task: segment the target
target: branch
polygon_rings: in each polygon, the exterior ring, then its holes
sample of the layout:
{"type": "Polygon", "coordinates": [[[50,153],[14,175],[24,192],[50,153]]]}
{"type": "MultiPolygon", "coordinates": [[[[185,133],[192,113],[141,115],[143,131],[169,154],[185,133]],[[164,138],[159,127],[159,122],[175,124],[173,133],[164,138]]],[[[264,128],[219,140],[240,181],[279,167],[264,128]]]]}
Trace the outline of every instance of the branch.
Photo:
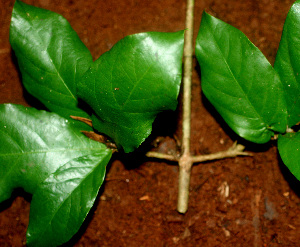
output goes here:
{"type": "Polygon", "coordinates": [[[184,50],[183,56],[184,58],[183,65],[184,65],[183,88],[183,120],[182,129],[183,133],[182,142],[182,147],[183,153],[190,154],[190,147],[191,113],[191,96],[192,74],[192,67],[193,45],[193,22],[194,0],[187,0],[187,9],[186,24],[187,30],[185,31],[184,50]]]}
{"type": "MultiPolygon", "coordinates": [[[[218,160],[218,159],[233,158],[239,156],[253,156],[252,154],[244,151],[245,147],[241,144],[237,144],[237,142],[234,142],[234,143],[229,149],[215,153],[204,155],[190,156],[190,161],[193,163],[201,163],[209,161],[218,160]]],[[[152,158],[162,159],[170,161],[177,162],[182,158],[174,155],[173,155],[156,152],[151,152],[151,151],[146,153],[146,156],[152,158]]]]}
{"type": "Polygon", "coordinates": [[[183,153],[179,160],[179,182],[178,201],[177,208],[178,212],[182,213],[186,212],[188,207],[189,187],[190,182],[191,170],[193,163],[190,157],[190,142],[191,120],[191,95],[192,73],[192,66],[193,44],[193,24],[194,18],[193,14],[194,10],[194,0],[187,0],[186,19],[186,27],[184,47],[184,59],[183,63],[184,67],[183,88],[183,122],[182,129],[183,133],[182,142],[182,149],[183,153]]]}
{"type": "Polygon", "coordinates": [[[252,154],[245,152],[244,151],[244,146],[240,144],[237,144],[237,142],[234,142],[234,143],[229,149],[215,153],[212,154],[195,156],[191,157],[193,163],[198,163],[215,160],[221,159],[234,157],[241,156],[252,156],[252,154]]]}
{"type": "Polygon", "coordinates": [[[177,157],[173,155],[166,154],[157,152],[148,152],[147,151],[146,156],[152,158],[162,159],[170,161],[174,161],[178,162],[179,161],[179,157],[177,157]]]}

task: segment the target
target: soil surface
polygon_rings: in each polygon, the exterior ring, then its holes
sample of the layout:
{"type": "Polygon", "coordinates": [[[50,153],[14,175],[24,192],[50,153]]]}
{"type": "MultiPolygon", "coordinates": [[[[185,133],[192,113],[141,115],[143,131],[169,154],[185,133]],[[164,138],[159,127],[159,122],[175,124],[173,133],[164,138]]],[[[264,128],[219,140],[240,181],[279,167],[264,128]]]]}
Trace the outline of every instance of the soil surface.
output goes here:
{"type": "MultiPolygon", "coordinates": [[[[300,184],[289,172],[280,160],[275,143],[264,145],[253,145],[240,139],[227,127],[201,93],[199,67],[194,60],[192,108],[192,129],[191,152],[196,155],[217,152],[229,148],[236,139],[246,146],[252,157],[239,157],[200,164],[193,166],[191,182],[189,208],[185,216],[176,212],[178,167],[173,163],[144,158],[144,152],[150,149],[150,145],[144,145],[133,155],[117,154],[109,165],[106,180],[93,209],[79,232],[66,246],[249,246],[299,246],[300,238],[300,184]],[[229,187],[229,194],[226,198],[221,190],[229,187]]],[[[105,1],[91,0],[28,0],[24,2],[60,13],[67,19],[96,59],[123,37],[135,33],[149,31],[177,31],[185,28],[186,1],[170,0],[130,0],[126,1],[118,0],[105,1]]],[[[198,31],[203,9],[243,31],[255,45],[259,47],[273,65],[286,15],[293,2],[292,0],[254,0],[248,1],[222,0],[195,0],[195,37],[198,31]]],[[[0,19],[0,103],[13,103],[34,106],[36,102],[26,93],[22,86],[18,67],[9,43],[9,27],[14,0],[1,0],[0,19]]],[[[28,222],[30,206],[30,196],[18,190],[10,200],[0,204],[0,246],[25,246],[25,235],[28,222]]],[[[158,135],[162,141],[155,144],[154,150],[167,153],[178,152],[178,142],[174,141],[181,138],[180,106],[176,112],[161,115],[154,124],[154,131],[149,140],[154,140],[158,135]]]]}

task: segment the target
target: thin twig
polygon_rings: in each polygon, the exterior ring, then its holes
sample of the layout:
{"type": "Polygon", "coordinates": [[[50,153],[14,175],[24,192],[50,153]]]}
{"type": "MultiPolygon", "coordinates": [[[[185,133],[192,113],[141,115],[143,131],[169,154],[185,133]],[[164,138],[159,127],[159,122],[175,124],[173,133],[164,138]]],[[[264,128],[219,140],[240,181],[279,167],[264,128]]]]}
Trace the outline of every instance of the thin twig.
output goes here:
{"type": "Polygon", "coordinates": [[[167,154],[156,152],[147,152],[146,155],[147,157],[154,158],[162,159],[170,161],[174,161],[178,162],[179,161],[179,157],[177,157],[173,155],[167,154]]]}
{"type": "MultiPolygon", "coordinates": [[[[190,156],[190,159],[192,163],[201,163],[220,159],[231,158],[239,156],[252,156],[252,154],[247,152],[243,151],[245,147],[242,145],[235,142],[234,143],[231,147],[224,151],[222,151],[215,153],[204,155],[190,156]]],[[[146,153],[146,156],[152,158],[162,159],[175,162],[180,160],[180,157],[173,155],[150,151],[146,153]]]]}
{"type": "Polygon", "coordinates": [[[183,64],[184,64],[183,88],[183,117],[182,132],[183,130],[182,145],[183,153],[190,154],[190,135],[191,127],[190,129],[191,123],[191,95],[192,73],[192,66],[193,44],[193,20],[194,0],[187,0],[186,20],[186,24],[187,30],[185,31],[184,52],[183,56],[184,58],[183,64]]]}
{"type": "Polygon", "coordinates": [[[191,157],[193,163],[198,163],[215,160],[221,159],[234,157],[239,156],[252,156],[252,154],[248,153],[243,151],[245,147],[242,145],[235,142],[232,147],[224,151],[221,151],[219,152],[206,155],[202,155],[196,156],[191,157]]]}
{"type": "Polygon", "coordinates": [[[182,142],[182,149],[183,153],[179,160],[179,182],[178,201],[177,208],[178,212],[183,213],[187,212],[188,205],[189,189],[191,170],[193,163],[190,156],[190,148],[191,114],[191,95],[192,73],[192,66],[193,44],[193,24],[194,0],[187,0],[186,19],[186,27],[184,47],[184,66],[183,89],[183,122],[182,129],[183,133],[182,142]]]}

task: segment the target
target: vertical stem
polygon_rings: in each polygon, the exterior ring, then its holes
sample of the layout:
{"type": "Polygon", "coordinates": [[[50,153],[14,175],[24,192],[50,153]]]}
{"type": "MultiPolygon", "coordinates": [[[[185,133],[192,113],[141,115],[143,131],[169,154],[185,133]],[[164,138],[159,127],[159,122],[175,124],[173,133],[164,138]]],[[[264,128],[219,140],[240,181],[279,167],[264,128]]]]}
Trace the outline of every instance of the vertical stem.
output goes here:
{"type": "Polygon", "coordinates": [[[191,116],[191,95],[192,73],[192,66],[193,44],[193,24],[194,0],[187,0],[186,21],[186,26],[184,50],[184,66],[183,89],[183,124],[182,129],[183,133],[182,146],[183,153],[179,161],[179,182],[178,201],[177,210],[181,213],[185,213],[188,207],[189,187],[190,182],[191,168],[193,163],[190,157],[190,148],[191,116]]]}
{"type": "Polygon", "coordinates": [[[180,158],[179,163],[179,182],[178,186],[179,186],[178,191],[178,195],[177,212],[185,214],[188,209],[189,193],[191,170],[193,163],[190,158],[189,155],[184,157],[184,155],[180,158]]]}
{"type": "Polygon", "coordinates": [[[190,136],[191,106],[191,100],[192,66],[193,44],[193,16],[194,0],[187,0],[188,6],[187,4],[187,8],[186,25],[187,29],[185,32],[184,55],[184,66],[183,89],[183,127],[182,125],[183,131],[183,139],[182,145],[185,153],[190,153],[190,136]]]}

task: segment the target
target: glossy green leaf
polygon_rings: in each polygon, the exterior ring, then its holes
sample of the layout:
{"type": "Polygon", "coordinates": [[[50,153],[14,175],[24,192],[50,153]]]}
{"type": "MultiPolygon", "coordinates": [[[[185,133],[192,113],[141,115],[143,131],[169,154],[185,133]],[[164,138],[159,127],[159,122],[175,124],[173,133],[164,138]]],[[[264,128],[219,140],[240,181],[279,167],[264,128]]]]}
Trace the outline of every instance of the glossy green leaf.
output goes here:
{"type": "MultiPolygon", "coordinates": [[[[71,115],[89,118],[89,115],[78,107],[78,102],[76,94],[76,84],[79,79],[87,70],[92,62],[92,57],[89,51],[81,41],[66,19],[56,13],[29,5],[17,0],[14,6],[11,20],[10,33],[10,43],[17,57],[22,75],[23,83],[28,92],[40,100],[48,109],[61,115],[67,118],[71,115]]],[[[89,126],[80,123],[82,129],[88,130],[89,126]]]]}
{"type": "Polygon", "coordinates": [[[30,246],[57,246],[68,241],[79,229],[83,221],[93,205],[99,189],[104,180],[105,170],[109,157],[103,153],[98,154],[83,156],[74,159],[65,164],[47,178],[38,188],[35,192],[32,199],[30,211],[30,221],[27,233],[27,244],[30,246]]]}
{"type": "Polygon", "coordinates": [[[279,76],[260,51],[249,40],[242,32],[226,23],[211,16],[204,12],[198,36],[196,42],[196,55],[200,64],[202,89],[205,95],[231,128],[240,136],[250,141],[257,143],[264,143],[269,141],[274,132],[285,132],[287,123],[286,105],[279,76]]]}
{"type": "Polygon", "coordinates": [[[50,174],[54,172],[63,165],[74,159],[91,154],[103,154],[103,157],[110,156],[112,152],[107,149],[105,145],[94,141],[86,137],[71,125],[68,120],[61,117],[56,114],[43,111],[39,111],[33,108],[28,108],[18,105],[5,104],[0,106],[0,137],[1,141],[0,150],[0,202],[9,198],[13,189],[21,186],[26,191],[33,194],[40,183],[44,181],[50,174]]]}
{"type": "Polygon", "coordinates": [[[279,135],[278,141],[278,145],[279,153],[283,162],[288,168],[293,175],[300,181],[300,134],[299,132],[297,133],[288,133],[284,135],[279,135]]]}
{"type": "Polygon", "coordinates": [[[154,32],[144,33],[128,36],[121,40],[109,51],[103,54],[93,65],[78,85],[78,90],[79,96],[83,99],[92,107],[96,114],[93,118],[93,126],[99,131],[114,139],[118,146],[122,146],[126,152],[131,152],[143,142],[151,132],[153,122],[157,114],[162,111],[170,109],[173,110],[177,107],[177,99],[180,87],[182,71],[182,63],[183,43],[184,31],[172,33],[162,33],[154,32]]]}
{"type": "Polygon", "coordinates": [[[300,42],[299,38],[300,34],[300,1],[298,0],[292,6],[289,12],[284,25],[283,32],[281,40],[277,54],[275,62],[274,67],[277,71],[280,77],[284,87],[286,95],[287,106],[288,112],[288,126],[291,127],[300,122],[300,55],[300,42]]]}
{"type": "Polygon", "coordinates": [[[56,114],[25,107],[18,105],[5,104],[0,106],[0,137],[1,141],[0,150],[0,202],[9,198],[13,189],[20,186],[26,191],[33,194],[27,238],[28,244],[34,246],[56,246],[69,240],[79,229],[94,202],[100,187],[104,179],[106,166],[110,159],[112,152],[103,144],[93,141],[86,137],[66,119],[56,114]]]}

